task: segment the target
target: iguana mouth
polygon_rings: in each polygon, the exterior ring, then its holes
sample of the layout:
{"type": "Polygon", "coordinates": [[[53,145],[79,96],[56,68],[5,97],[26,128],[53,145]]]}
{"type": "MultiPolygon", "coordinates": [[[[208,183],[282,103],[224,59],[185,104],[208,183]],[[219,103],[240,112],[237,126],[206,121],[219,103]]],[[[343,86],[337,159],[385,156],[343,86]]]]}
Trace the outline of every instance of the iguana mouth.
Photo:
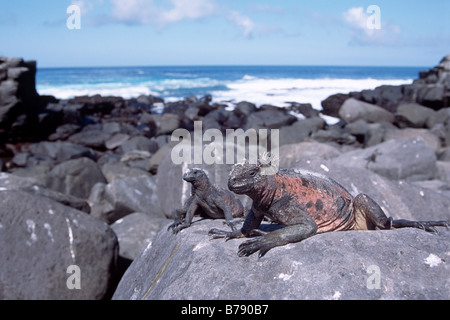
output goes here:
{"type": "Polygon", "coordinates": [[[245,193],[246,189],[246,185],[230,185],[228,186],[230,190],[231,191],[237,194],[241,194],[245,193]]]}

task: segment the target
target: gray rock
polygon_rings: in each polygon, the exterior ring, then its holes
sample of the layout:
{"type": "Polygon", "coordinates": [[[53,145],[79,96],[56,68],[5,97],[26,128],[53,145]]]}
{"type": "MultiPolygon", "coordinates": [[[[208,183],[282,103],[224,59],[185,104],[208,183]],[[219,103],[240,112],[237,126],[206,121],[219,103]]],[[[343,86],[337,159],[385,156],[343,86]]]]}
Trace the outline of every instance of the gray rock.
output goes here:
{"type": "Polygon", "coordinates": [[[341,153],[339,150],[332,146],[323,143],[315,142],[303,142],[296,144],[284,145],[280,147],[280,167],[284,168],[288,168],[294,163],[303,157],[315,156],[323,158],[328,160],[339,156],[341,153]]]}
{"type": "Polygon", "coordinates": [[[395,116],[395,120],[398,126],[402,128],[406,127],[421,128],[425,127],[427,121],[435,112],[434,110],[420,105],[415,103],[408,103],[406,104],[402,104],[398,106],[395,116]]]}
{"type": "Polygon", "coordinates": [[[442,148],[438,153],[438,160],[443,161],[445,161],[450,162],[450,147],[445,147],[447,148],[442,148]]]}
{"type": "Polygon", "coordinates": [[[157,129],[157,135],[171,134],[174,130],[180,127],[180,121],[179,117],[175,114],[166,113],[162,115],[158,115],[156,114],[151,115],[151,120],[150,122],[154,124],[157,129]]]}
{"type": "Polygon", "coordinates": [[[87,158],[78,159],[66,161],[54,167],[49,173],[45,175],[43,183],[48,188],[63,193],[84,199],[88,199],[92,187],[99,182],[107,182],[99,166],[93,161],[87,158]]]}
{"type": "Polygon", "coordinates": [[[0,191],[3,190],[13,190],[30,187],[37,186],[42,186],[42,183],[36,178],[30,177],[26,177],[18,176],[14,174],[10,174],[5,172],[1,172],[0,175],[0,191]]]}
{"type": "Polygon", "coordinates": [[[376,123],[384,121],[392,123],[394,120],[394,115],[388,111],[376,105],[371,104],[351,98],[346,100],[339,110],[339,117],[348,123],[361,119],[371,123],[376,123]]]}
{"type": "Polygon", "coordinates": [[[67,207],[44,197],[38,197],[25,192],[17,191],[0,191],[0,256],[0,299],[18,299],[22,300],[35,299],[100,299],[104,298],[111,285],[111,280],[114,270],[118,250],[117,239],[113,231],[105,224],[82,212],[67,207]],[[68,267],[74,265],[79,266],[81,289],[69,289],[66,283],[73,284],[72,277],[74,271],[67,272],[68,267]]]}
{"type": "Polygon", "coordinates": [[[93,159],[94,157],[92,150],[84,146],[67,142],[50,142],[45,141],[36,143],[29,146],[29,150],[32,154],[47,157],[58,162],[62,162],[74,159],[85,157],[93,159]]]}
{"type": "Polygon", "coordinates": [[[427,120],[427,128],[432,128],[437,124],[444,124],[450,117],[450,108],[443,108],[433,113],[427,120]]]}
{"type": "Polygon", "coordinates": [[[292,124],[297,120],[295,116],[288,114],[285,110],[281,109],[268,109],[252,113],[248,116],[247,123],[245,129],[253,128],[254,129],[259,129],[263,128],[272,129],[278,129],[284,126],[288,126],[292,124]]]}
{"type": "Polygon", "coordinates": [[[238,103],[237,103],[233,112],[237,114],[238,115],[247,117],[248,116],[253,113],[257,111],[257,110],[256,106],[252,103],[246,101],[242,101],[238,103]]]}
{"type": "Polygon", "coordinates": [[[280,146],[285,145],[299,143],[303,141],[316,131],[325,127],[325,122],[322,118],[318,117],[314,117],[295,122],[289,126],[285,126],[280,128],[280,140],[279,142],[280,146]]]}
{"type": "Polygon", "coordinates": [[[116,179],[121,179],[134,177],[145,176],[150,176],[152,175],[148,172],[138,168],[128,166],[126,163],[120,162],[116,162],[114,163],[107,163],[102,166],[101,169],[106,179],[109,183],[116,179]]]}
{"type": "Polygon", "coordinates": [[[112,134],[104,132],[100,126],[92,125],[88,125],[80,132],[71,135],[68,141],[76,144],[81,145],[88,147],[101,149],[105,147],[105,142],[111,138],[112,134]]]}
{"type": "Polygon", "coordinates": [[[111,227],[118,237],[119,245],[119,255],[125,259],[134,260],[141,252],[145,248],[149,245],[154,237],[169,221],[168,219],[160,218],[156,218],[144,213],[140,213],[136,212],[126,216],[114,222],[111,227]]]}
{"type": "Polygon", "coordinates": [[[153,177],[145,176],[138,176],[129,178],[119,179],[115,179],[104,187],[103,194],[100,186],[98,190],[93,188],[92,192],[97,193],[99,196],[90,195],[90,200],[93,202],[92,215],[108,223],[112,223],[117,220],[133,212],[141,212],[154,217],[164,217],[161,209],[156,191],[156,185],[153,177]],[[96,207],[97,203],[101,206],[100,210],[96,207]]]}
{"type": "Polygon", "coordinates": [[[111,150],[116,148],[120,146],[127,141],[130,137],[129,135],[120,133],[116,133],[118,134],[114,134],[112,137],[105,141],[105,145],[107,149],[111,150]]]}
{"type": "Polygon", "coordinates": [[[425,85],[422,89],[418,91],[417,97],[417,101],[421,104],[430,108],[436,109],[437,110],[443,107],[446,107],[444,103],[445,89],[444,85],[432,84],[434,85],[425,85]]]}
{"type": "Polygon", "coordinates": [[[246,240],[238,239],[229,241],[209,240],[207,233],[212,228],[223,228],[221,221],[203,220],[182,231],[176,236],[163,229],[146,249],[132,263],[121,280],[113,296],[117,300],[214,299],[250,300],[313,299],[335,300],[356,299],[450,299],[450,290],[448,282],[450,267],[447,256],[450,239],[450,232],[444,232],[438,235],[415,229],[363,232],[348,231],[317,235],[298,243],[272,249],[260,260],[255,255],[243,258],[237,256],[238,245],[246,240]]]}
{"type": "Polygon", "coordinates": [[[366,149],[350,151],[332,160],[336,164],[356,168],[368,168],[374,172],[394,180],[407,180],[412,181],[432,179],[436,176],[436,156],[434,151],[419,137],[420,138],[391,140],[375,146],[366,149]],[[368,158],[376,153],[376,158],[374,162],[369,162],[368,158]]]}
{"type": "Polygon", "coordinates": [[[408,128],[402,129],[390,128],[385,131],[384,138],[385,141],[391,140],[420,138],[430,147],[437,153],[441,147],[441,142],[438,136],[430,130],[424,129],[408,128]]]}
{"type": "Polygon", "coordinates": [[[158,149],[158,144],[154,141],[142,136],[138,136],[130,139],[121,144],[120,148],[120,152],[122,153],[126,153],[138,150],[139,151],[146,151],[152,154],[156,152],[158,149]]]}

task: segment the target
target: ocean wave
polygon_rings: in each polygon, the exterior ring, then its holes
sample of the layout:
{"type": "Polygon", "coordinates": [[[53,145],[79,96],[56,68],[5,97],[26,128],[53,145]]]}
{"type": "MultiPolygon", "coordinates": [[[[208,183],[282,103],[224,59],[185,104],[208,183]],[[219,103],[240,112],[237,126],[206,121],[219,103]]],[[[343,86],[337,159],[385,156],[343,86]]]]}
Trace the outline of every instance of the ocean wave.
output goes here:
{"type": "Polygon", "coordinates": [[[289,105],[289,102],[311,103],[314,108],[318,110],[322,110],[321,102],[331,95],[338,93],[348,93],[354,91],[361,91],[367,89],[373,89],[382,85],[399,85],[411,83],[413,79],[405,79],[387,80],[367,78],[368,79],[332,79],[328,78],[318,79],[265,79],[258,78],[237,81],[226,84],[229,90],[212,92],[213,99],[219,101],[232,101],[237,102],[245,100],[253,103],[257,105],[268,104],[272,104],[280,107],[289,105]]]}
{"type": "Polygon", "coordinates": [[[135,98],[141,95],[153,95],[157,96],[158,92],[150,90],[148,87],[142,86],[134,86],[136,87],[108,88],[82,88],[60,87],[46,88],[42,89],[38,89],[39,94],[44,95],[50,95],[54,96],[59,99],[69,99],[73,98],[77,96],[92,96],[98,94],[102,96],[119,96],[125,99],[135,98]]]}
{"type": "Polygon", "coordinates": [[[206,77],[191,79],[164,79],[156,80],[142,79],[142,81],[101,83],[93,84],[53,86],[46,84],[37,86],[38,92],[42,95],[52,95],[60,99],[67,99],[83,95],[121,96],[127,99],[136,97],[140,95],[150,95],[159,96],[168,101],[175,101],[191,95],[202,96],[210,94],[216,103],[248,101],[257,105],[270,104],[282,107],[288,106],[289,102],[310,103],[316,110],[321,110],[321,102],[331,95],[338,93],[346,93],[368,89],[373,89],[382,85],[399,85],[412,83],[412,79],[375,79],[371,78],[361,79],[332,78],[306,79],[285,78],[279,79],[265,79],[246,74],[238,80],[219,80],[206,77]]]}

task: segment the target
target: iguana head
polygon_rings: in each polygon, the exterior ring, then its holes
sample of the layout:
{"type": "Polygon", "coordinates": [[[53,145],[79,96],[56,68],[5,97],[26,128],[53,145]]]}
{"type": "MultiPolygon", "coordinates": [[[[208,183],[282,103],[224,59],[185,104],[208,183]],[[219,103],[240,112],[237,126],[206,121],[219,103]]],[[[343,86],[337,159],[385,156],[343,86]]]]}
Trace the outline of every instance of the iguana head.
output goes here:
{"type": "Polygon", "coordinates": [[[230,173],[228,183],[228,188],[236,194],[245,194],[249,195],[253,193],[258,193],[266,188],[268,179],[275,173],[273,168],[279,169],[273,165],[278,161],[268,154],[261,157],[256,164],[251,164],[248,160],[244,160],[244,162],[234,165],[230,173]]]}
{"type": "Polygon", "coordinates": [[[195,168],[193,168],[186,171],[183,176],[183,180],[184,180],[195,185],[196,183],[201,182],[208,181],[208,177],[205,172],[201,169],[195,168]]]}

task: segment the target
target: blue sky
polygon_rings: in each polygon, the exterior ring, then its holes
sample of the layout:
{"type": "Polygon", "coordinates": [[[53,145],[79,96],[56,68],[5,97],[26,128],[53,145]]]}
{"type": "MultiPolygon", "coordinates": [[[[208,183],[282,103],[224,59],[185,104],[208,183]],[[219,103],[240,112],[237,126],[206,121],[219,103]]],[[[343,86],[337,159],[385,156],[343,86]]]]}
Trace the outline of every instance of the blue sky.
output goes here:
{"type": "Polygon", "coordinates": [[[35,1],[16,0],[2,2],[0,10],[0,56],[14,56],[37,60],[40,67],[76,66],[188,65],[344,65],[435,66],[442,57],[450,53],[450,0],[415,1],[398,0],[394,1],[376,0],[367,1],[283,0],[274,1],[266,0],[101,0],[43,0],[35,1]],[[81,10],[81,29],[70,30],[65,23],[70,16],[66,11],[70,4],[77,4],[81,10]],[[381,29],[368,29],[366,21],[374,17],[367,9],[371,5],[377,5],[380,10],[381,29]]]}

